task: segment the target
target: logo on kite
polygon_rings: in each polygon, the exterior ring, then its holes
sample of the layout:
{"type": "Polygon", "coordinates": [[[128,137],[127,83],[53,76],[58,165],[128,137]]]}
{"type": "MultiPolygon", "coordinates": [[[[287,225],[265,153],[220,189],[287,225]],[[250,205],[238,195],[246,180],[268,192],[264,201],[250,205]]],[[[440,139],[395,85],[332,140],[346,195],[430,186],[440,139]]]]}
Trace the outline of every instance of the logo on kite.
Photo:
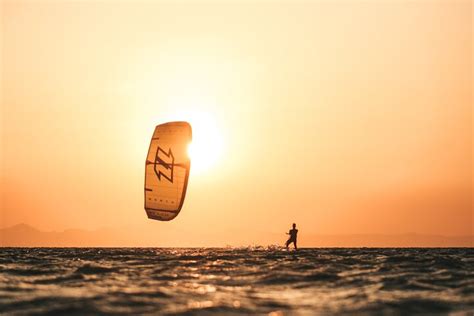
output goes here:
{"type": "Polygon", "coordinates": [[[166,153],[162,148],[158,146],[155,157],[154,165],[154,169],[155,173],[160,181],[162,176],[170,182],[173,183],[174,158],[171,148],[166,153]]]}

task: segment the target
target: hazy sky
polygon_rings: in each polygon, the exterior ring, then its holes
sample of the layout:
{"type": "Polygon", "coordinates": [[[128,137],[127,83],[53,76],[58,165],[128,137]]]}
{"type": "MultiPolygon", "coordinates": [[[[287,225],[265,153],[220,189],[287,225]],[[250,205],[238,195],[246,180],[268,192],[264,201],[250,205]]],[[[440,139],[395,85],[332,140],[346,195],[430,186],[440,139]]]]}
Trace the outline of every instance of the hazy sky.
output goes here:
{"type": "Polygon", "coordinates": [[[468,1],[383,1],[233,2],[216,4],[182,1],[174,4],[161,2],[63,1],[14,1],[2,1],[1,26],[2,89],[1,118],[1,228],[24,222],[45,230],[81,228],[117,227],[155,233],[157,243],[163,245],[171,238],[190,244],[202,235],[215,245],[246,243],[250,235],[256,243],[263,242],[267,233],[283,233],[295,222],[304,234],[399,233],[413,232],[425,234],[460,235],[473,234],[472,139],[472,3],[468,1]],[[192,166],[187,198],[180,215],[171,223],[148,220],[143,207],[144,166],[150,138],[156,124],[176,119],[189,120],[194,127],[195,142],[202,145],[201,155],[212,155],[212,164],[192,166]]]}

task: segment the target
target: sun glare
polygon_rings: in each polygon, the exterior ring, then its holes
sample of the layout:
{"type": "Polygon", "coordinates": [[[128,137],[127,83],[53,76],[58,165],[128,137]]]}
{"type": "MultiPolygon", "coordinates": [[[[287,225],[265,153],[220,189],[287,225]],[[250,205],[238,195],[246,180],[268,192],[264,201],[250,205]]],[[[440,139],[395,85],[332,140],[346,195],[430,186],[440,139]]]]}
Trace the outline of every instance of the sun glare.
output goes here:
{"type": "Polygon", "coordinates": [[[192,141],[188,147],[188,154],[191,159],[191,173],[200,173],[209,169],[217,163],[222,154],[223,148],[223,143],[221,135],[216,123],[210,116],[203,114],[196,115],[196,114],[189,118],[189,121],[193,129],[192,141]]]}
{"type": "Polygon", "coordinates": [[[223,151],[223,142],[222,135],[218,127],[216,120],[208,113],[194,112],[186,112],[176,116],[174,120],[181,120],[189,122],[192,127],[192,141],[188,146],[188,154],[191,160],[191,174],[201,173],[207,171],[217,163],[222,155],[223,151]]]}

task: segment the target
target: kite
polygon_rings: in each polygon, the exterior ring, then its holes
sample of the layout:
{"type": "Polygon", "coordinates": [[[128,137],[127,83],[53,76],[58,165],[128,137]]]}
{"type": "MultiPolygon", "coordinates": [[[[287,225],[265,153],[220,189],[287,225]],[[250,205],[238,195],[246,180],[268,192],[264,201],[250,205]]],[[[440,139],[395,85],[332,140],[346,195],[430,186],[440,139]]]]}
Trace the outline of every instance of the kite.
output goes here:
{"type": "Polygon", "coordinates": [[[144,193],[145,201],[145,208],[148,218],[163,221],[169,221],[175,218],[179,213],[183,205],[186,193],[190,169],[190,159],[188,155],[187,149],[192,137],[192,129],[190,124],[186,122],[170,122],[156,126],[150,144],[146,161],[145,170],[145,189],[144,193]]]}

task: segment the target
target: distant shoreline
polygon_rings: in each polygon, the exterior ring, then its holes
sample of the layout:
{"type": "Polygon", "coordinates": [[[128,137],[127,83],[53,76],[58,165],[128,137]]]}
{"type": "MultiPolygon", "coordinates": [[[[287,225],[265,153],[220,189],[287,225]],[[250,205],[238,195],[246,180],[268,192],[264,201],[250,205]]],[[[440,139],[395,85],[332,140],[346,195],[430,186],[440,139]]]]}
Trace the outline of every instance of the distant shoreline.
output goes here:
{"type": "MultiPolygon", "coordinates": [[[[44,232],[26,224],[20,224],[0,229],[0,248],[18,247],[33,248],[159,248],[254,248],[277,247],[282,246],[283,234],[270,233],[266,234],[264,239],[249,234],[249,241],[226,240],[220,236],[207,236],[207,240],[197,235],[195,239],[202,242],[194,245],[179,242],[179,234],[171,232],[167,233],[168,240],[152,235],[147,237],[145,242],[142,235],[138,236],[136,231],[126,231],[118,229],[100,229],[91,231],[78,229],[70,229],[60,232],[44,232]],[[223,240],[223,245],[214,245],[210,238],[223,240]],[[260,246],[265,244],[270,246],[260,246]]],[[[445,236],[410,233],[396,235],[364,234],[330,235],[302,234],[298,240],[299,248],[474,248],[474,236],[445,236]]]]}

